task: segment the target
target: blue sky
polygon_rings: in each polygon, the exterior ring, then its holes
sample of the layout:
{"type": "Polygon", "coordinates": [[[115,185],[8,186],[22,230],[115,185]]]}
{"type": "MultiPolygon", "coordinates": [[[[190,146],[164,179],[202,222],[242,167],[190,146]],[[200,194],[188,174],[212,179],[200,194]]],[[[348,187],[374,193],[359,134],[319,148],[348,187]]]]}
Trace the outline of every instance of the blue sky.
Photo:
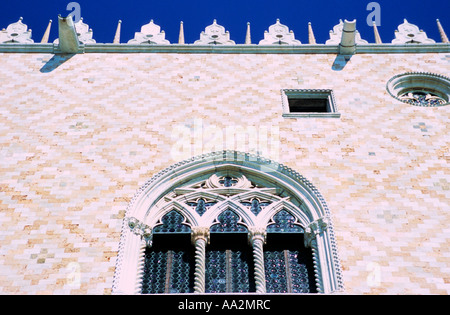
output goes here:
{"type": "MultiPolygon", "coordinates": [[[[313,1],[291,0],[227,0],[217,1],[196,0],[188,1],[176,0],[140,1],[136,0],[118,1],[92,0],[78,0],[84,20],[93,29],[95,41],[103,43],[112,43],[118,20],[123,20],[121,42],[126,42],[134,37],[134,33],[140,31],[141,26],[148,23],[151,19],[165,31],[167,39],[172,43],[177,43],[180,21],[184,21],[184,28],[186,43],[192,43],[199,38],[199,33],[215,19],[230,32],[232,40],[239,44],[244,43],[247,22],[251,22],[252,43],[258,43],[263,37],[264,31],[278,19],[294,31],[295,37],[303,43],[308,43],[307,24],[311,21],[318,44],[323,43],[329,38],[329,31],[342,19],[357,19],[357,27],[363,39],[374,42],[373,28],[367,25],[366,19],[370,12],[366,9],[371,0],[317,0],[313,1]]],[[[405,17],[410,22],[417,25],[427,33],[428,37],[440,42],[436,19],[440,20],[449,37],[450,35],[450,0],[379,0],[381,11],[381,23],[379,30],[383,43],[390,43],[394,37],[394,32],[405,17]]],[[[0,0],[0,29],[5,28],[22,17],[25,24],[32,29],[34,41],[39,43],[50,18],[54,21],[50,37],[51,42],[58,36],[57,18],[58,14],[66,16],[71,12],[65,9],[70,0],[0,0]]]]}

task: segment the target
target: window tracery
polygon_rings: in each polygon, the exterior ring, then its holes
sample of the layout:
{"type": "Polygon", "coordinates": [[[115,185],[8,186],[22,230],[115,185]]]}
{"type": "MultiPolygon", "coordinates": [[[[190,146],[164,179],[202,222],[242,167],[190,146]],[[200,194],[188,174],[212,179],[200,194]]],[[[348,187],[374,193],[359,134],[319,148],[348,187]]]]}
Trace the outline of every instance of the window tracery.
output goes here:
{"type": "Polygon", "coordinates": [[[438,74],[415,72],[410,72],[397,75],[390,79],[387,83],[387,90],[391,96],[400,101],[406,103],[416,106],[427,107],[431,107],[444,106],[450,104],[450,78],[438,74]]]}
{"type": "Polygon", "coordinates": [[[238,160],[234,151],[232,161],[227,157],[228,151],[223,151],[223,166],[214,154],[208,171],[191,172],[190,165],[198,169],[194,159],[185,165],[181,164],[176,174],[181,178],[174,180],[173,171],[161,173],[162,179],[167,174],[168,181],[157,180],[143,187],[130,204],[135,210],[129,210],[125,221],[133,224],[127,224],[123,233],[114,285],[114,292],[157,293],[218,292],[288,292],[292,293],[315,292],[330,292],[343,289],[336,255],[332,229],[326,209],[313,208],[323,204],[323,199],[314,187],[298,174],[293,176],[290,169],[258,159],[257,168],[251,169],[252,164],[238,160]],[[273,170],[268,173],[261,172],[260,163],[264,163],[264,169],[273,170]],[[126,279],[136,279],[133,289],[126,279]],[[133,271],[133,260],[140,267],[133,271]],[[145,240],[142,232],[145,226],[147,232],[145,240]],[[183,172],[190,173],[189,177],[182,177],[183,172]],[[156,268],[155,261],[162,262],[156,268]],[[123,272],[130,276],[124,278],[123,272]]]}
{"type": "Polygon", "coordinates": [[[172,210],[163,217],[161,219],[161,223],[153,228],[153,233],[191,233],[190,227],[184,223],[185,219],[180,213],[175,210],[172,210]]]}
{"type": "MultiPolygon", "coordinates": [[[[305,233],[295,216],[283,207],[287,203],[292,208],[296,208],[281,191],[262,182],[256,183],[241,173],[227,171],[214,173],[207,178],[179,187],[161,199],[160,206],[168,211],[158,220],[153,229],[154,234],[164,234],[191,233],[190,222],[180,213],[185,211],[197,214],[198,224],[208,227],[214,240],[212,244],[201,246],[199,251],[204,263],[202,278],[202,291],[208,293],[241,292],[255,292],[256,288],[251,246],[245,238],[238,239],[238,234],[247,235],[250,227],[261,226],[265,233],[305,233]],[[258,215],[271,210],[268,222],[258,222],[258,215]],[[177,210],[172,209],[178,206],[177,210]]],[[[254,254],[261,259],[259,271],[262,275],[259,279],[259,288],[267,286],[270,292],[289,292],[293,293],[316,292],[314,282],[303,281],[304,278],[308,279],[313,270],[300,263],[298,257],[312,254],[306,248],[291,250],[281,247],[277,251],[263,250],[264,242],[255,242],[255,251],[261,251],[262,255],[254,254]],[[270,272],[264,272],[264,266],[268,267],[270,272]]],[[[185,283],[194,283],[189,277],[189,272],[194,266],[186,266],[187,252],[183,250],[168,249],[164,253],[156,252],[146,253],[144,274],[142,282],[142,293],[187,292],[194,289],[185,284],[180,284],[182,278],[185,283]],[[161,262],[157,266],[155,260],[161,262]],[[150,284],[153,280],[157,284],[150,284]]]]}
{"type": "Polygon", "coordinates": [[[271,222],[267,227],[267,232],[278,233],[302,233],[305,231],[301,227],[296,221],[295,217],[287,211],[283,209],[277,213],[272,217],[271,222]]]}
{"type": "Polygon", "coordinates": [[[399,98],[403,101],[407,102],[414,105],[421,106],[439,106],[445,104],[446,102],[444,99],[435,94],[434,93],[425,91],[426,92],[420,91],[413,91],[411,92],[407,92],[402,94],[399,98]]]}
{"type": "Polygon", "coordinates": [[[241,232],[246,233],[248,230],[244,225],[240,223],[240,217],[234,211],[230,210],[226,210],[220,214],[215,221],[219,223],[213,224],[210,228],[210,232],[223,233],[230,233],[237,232],[237,233],[241,232]]]}

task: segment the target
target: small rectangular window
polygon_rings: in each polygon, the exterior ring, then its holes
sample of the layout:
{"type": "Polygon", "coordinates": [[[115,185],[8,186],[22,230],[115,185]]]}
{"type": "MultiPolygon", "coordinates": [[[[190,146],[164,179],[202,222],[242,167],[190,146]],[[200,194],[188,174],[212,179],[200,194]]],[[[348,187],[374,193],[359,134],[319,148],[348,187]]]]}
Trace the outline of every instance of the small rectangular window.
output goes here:
{"type": "Polygon", "coordinates": [[[334,97],[332,90],[311,90],[283,89],[282,91],[283,117],[288,118],[314,117],[333,118],[339,118],[340,114],[337,110],[334,97]]]}

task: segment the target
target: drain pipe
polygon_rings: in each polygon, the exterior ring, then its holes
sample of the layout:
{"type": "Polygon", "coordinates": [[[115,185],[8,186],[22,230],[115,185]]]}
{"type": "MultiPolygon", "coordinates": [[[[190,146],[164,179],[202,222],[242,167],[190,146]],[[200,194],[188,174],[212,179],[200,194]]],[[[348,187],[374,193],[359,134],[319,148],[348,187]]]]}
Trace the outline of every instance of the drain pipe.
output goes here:
{"type": "Polygon", "coordinates": [[[65,18],[60,15],[58,16],[59,34],[59,50],[63,53],[72,53],[72,54],[80,52],[80,44],[73,20],[71,15],[69,13],[69,16],[65,18]]]}
{"type": "Polygon", "coordinates": [[[355,54],[356,48],[356,20],[350,21],[345,20],[344,23],[342,35],[340,44],[339,45],[339,54],[345,56],[346,60],[350,59],[351,55],[355,54]]]}

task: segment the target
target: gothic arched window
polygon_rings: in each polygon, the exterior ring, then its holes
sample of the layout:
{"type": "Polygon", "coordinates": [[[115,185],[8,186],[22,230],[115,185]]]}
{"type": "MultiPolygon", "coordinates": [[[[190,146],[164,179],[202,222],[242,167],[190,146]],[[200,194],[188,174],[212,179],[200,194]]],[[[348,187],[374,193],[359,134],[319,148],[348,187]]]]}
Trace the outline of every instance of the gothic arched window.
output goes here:
{"type": "Polygon", "coordinates": [[[124,224],[113,288],[114,292],[151,294],[170,293],[246,293],[250,292],[267,293],[298,293],[331,292],[343,289],[329,211],[320,194],[307,180],[291,170],[275,163],[235,152],[225,151],[204,156],[175,165],[173,169],[161,172],[142,187],[130,204],[124,224]]]}

